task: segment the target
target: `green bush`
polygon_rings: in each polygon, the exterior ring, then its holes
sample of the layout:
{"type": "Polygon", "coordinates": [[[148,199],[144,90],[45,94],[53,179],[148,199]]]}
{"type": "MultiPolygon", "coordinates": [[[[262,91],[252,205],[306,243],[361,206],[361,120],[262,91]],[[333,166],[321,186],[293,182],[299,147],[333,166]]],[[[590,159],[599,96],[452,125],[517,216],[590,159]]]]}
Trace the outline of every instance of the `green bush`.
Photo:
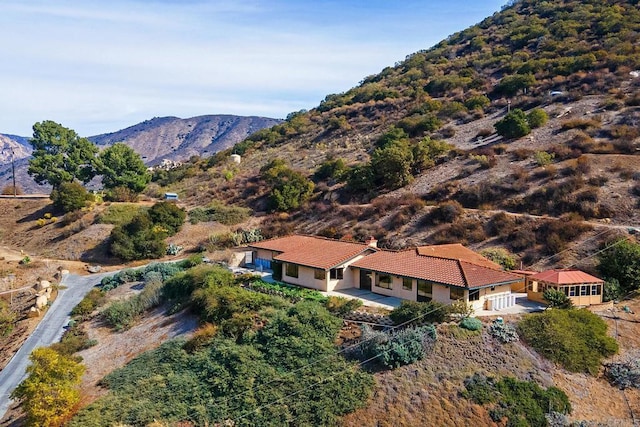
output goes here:
{"type": "Polygon", "coordinates": [[[477,318],[470,317],[466,317],[461,320],[459,324],[460,327],[471,331],[478,331],[482,329],[482,322],[477,318]]]}
{"type": "Polygon", "coordinates": [[[265,294],[277,296],[284,298],[294,303],[303,300],[316,301],[322,303],[328,304],[328,299],[321,293],[315,290],[302,288],[294,285],[290,285],[282,283],[271,283],[260,280],[254,280],[246,285],[246,288],[256,292],[260,292],[265,294]]]}
{"type": "Polygon", "coordinates": [[[606,281],[603,286],[603,301],[607,302],[608,301],[614,301],[619,299],[622,295],[622,290],[620,284],[617,279],[613,278],[606,281]]]}
{"type": "Polygon", "coordinates": [[[553,308],[567,309],[573,307],[572,300],[562,291],[551,288],[543,291],[543,298],[547,303],[548,307],[553,308]]]}
{"type": "Polygon", "coordinates": [[[530,133],[530,127],[525,114],[521,109],[515,109],[508,113],[504,118],[494,124],[497,133],[502,136],[509,139],[522,137],[530,133]]]}
{"type": "Polygon", "coordinates": [[[615,279],[624,293],[640,289],[640,243],[624,239],[613,242],[609,242],[606,249],[599,256],[599,264],[598,268],[600,272],[609,283],[615,283],[611,281],[615,279]]]}
{"type": "Polygon", "coordinates": [[[113,302],[104,310],[101,313],[106,323],[113,328],[118,331],[130,328],[138,317],[146,311],[159,305],[162,300],[162,282],[154,281],[147,282],[142,291],[138,294],[125,300],[117,301],[113,302]]]}
{"type": "Polygon", "coordinates": [[[77,324],[72,325],[64,333],[59,342],[51,345],[50,348],[63,355],[70,356],[77,352],[91,347],[97,344],[97,341],[89,339],[87,332],[82,327],[77,324]]]}
{"type": "Polygon", "coordinates": [[[71,310],[71,316],[79,316],[84,317],[91,313],[97,308],[104,303],[105,299],[105,294],[103,290],[98,288],[94,288],[71,310]]]}
{"type": "Polygon", "coordinates": [[[538,166],[546,166],[551,164],[555,156],[555,154],[554,153],[550,153],[543,151],[536,151],[534,155],[534,157],[538,166]]]}
{"type": "Polygon", "coordinates": [[[544,389],[531,381],[520,381],[511,377],[506,377],[499,380],[476,373],[465,380],[465,389],[462,393],[462,396],[472,400],[476,403],[482,405],[493,405],[489,412],[493,421],[498,422],[507,417],[507,426],[544,426],[548,425],[545,415],[549,413],[559,413],[566,414],[571,412],[572,408],[567,395],[561,390],[555,387],[544,389]]]}
{"type": "Polygon", "coordinates": [[[87,191],[83,185],[77,182],[63,182],[58,187],[53,189],[50,195],[50,197],[53,202],[54,207],[61,210],[65,213],[76,211],[87,206],[93,199],[93,195],[87,191]]]}
{"type": "Polygon", "coordinates": [[[522,338],[538,352],[549,359],[560,364],[572,372],[590,372],[593,376],[597,374],[603,358],[615,354],[618,350],[618,345],[615,339],[607,335],[607,324],[598,316],[585,309],[569,309],[567,310],[548,310],[543,313],[526,315],[520,322],[518,326],[522,338]]]}
{"type": "Polygon", "coordinates": [[[436,330],[432,325],[412,327],[401,329],[388,333],[380,331],[376,331],[364,324],[361,328],[361,343],[352,355],[364,362],[374,364],[380,364],[385,367],[391,369],[410,364],[423,359],[427,353],[432,347],[436,339],[436,330]]]}
{"type": "Polygon", "coordinates": [[[527,121],[530,127],[533,129],[543,126],[548,121],[548,117],[547,113],[543,110],[539,108],[534,108],[536,109],[531,110],[527,116],[527,121]]]}
{"type": "Polygon", "coordinates": [[[428,302],[416,302],[403,300],[400,306],[394,309],[389,315],[396,325],[402,325],[410,323],[421,323],[425,322],[432,323],[439,323],[446,320],[448,311],[445,305],[434,301],[428,302]]]}
{"type": "Polygon", "coordinates": [[[214,201],[208,205],[206,209],[198,207],[189,212],[190,223],[195,224],[202,221],[216,221],[225,225],[235,225],[245,221],[250,217],[250,209],[233,206],[227,206],[218,201],[214,201]]]}
{"type": "Polygon", "coordinates": [[[167,234],[170,236],[176,233],[181,227],[184,222],[186,215],[185,211],[177,206],[175,203],[169,202],[158,202],[151,207],[148,211],[148,215],[155,226],[159,226],[166,230],[167,234]]]}
{"type": "Polygon", "coordinates": [[[483,249],[480,253],[481,255],[498,264],[505,270],[511,270],[515,268],[517,260],[516,256],[507,250],[503,248],[496,247],[492,248],[483,249]]]}

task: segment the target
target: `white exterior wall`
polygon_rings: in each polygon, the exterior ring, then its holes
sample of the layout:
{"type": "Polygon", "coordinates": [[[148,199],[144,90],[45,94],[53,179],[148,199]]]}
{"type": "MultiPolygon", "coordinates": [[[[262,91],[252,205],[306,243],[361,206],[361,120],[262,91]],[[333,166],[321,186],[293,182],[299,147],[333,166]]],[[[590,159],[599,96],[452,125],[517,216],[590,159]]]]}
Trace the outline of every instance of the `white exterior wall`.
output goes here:
{"type": "MultiPolygon", "coordinates": [[[[298,278],[287,276],[286,273],[286,267],[287,263],[283,263],[282,274],[282,281],[287,283],[296,285],[308,288],[316,289],[322,291],[327,291],[327,279],[323,280],[318,280],[314,278],[314,273],[315,269],[313,268],[298,265],[298,278]]],[[[328,277],[328,271],[327,274],[328,277]]]]}
{"type": "Polygon", "coordinates": [[[449,287],[433,283],[432,288],[432,300],[441,303],[445,304],[449,304],[453,302],[450,298],[450,294],[449,287]]]}
{"type": "Polygon", "coordinates": [[[359,269],[353,269],[349,268],[350,265],[365,257],[367,255],[359,255],[349,260],[337,267],[338,268],[344,268],[343,280],[333,280],[329,279],[330,275],[330,271],[327,271],[328,287],[329,291],[359,287],[359,269]]]}
{"type": "Polygon", "coordinates": [[[374,276],[372,286],[372,291],[379,294],[384,295],[391,296],[403,299],[415,301],[416,299],[416,285],[417,287],[416,280],[412,280],[412,290],[407,290],[403,289],[403,278],[398,276],[392,276],[392,288],[390,289],[378,287],[376,284],[377,280],[378,273],[374,272],[374,276]]]}
{"type": "MultiPolygon", "coordinates": [[[[480,297],[478,301],[471,301],[473,306],[474,310],[480,310],[485,309],[486,305],[486,301],[489,297],[498,295],[502,295],[511,294],[511,284],[507,285],[503,285],[495,286],[493,291],[490,287],[486,288],[480,289],[480,297]]],[[[466,295],[468,296],[468,292],[466,295]]]]}

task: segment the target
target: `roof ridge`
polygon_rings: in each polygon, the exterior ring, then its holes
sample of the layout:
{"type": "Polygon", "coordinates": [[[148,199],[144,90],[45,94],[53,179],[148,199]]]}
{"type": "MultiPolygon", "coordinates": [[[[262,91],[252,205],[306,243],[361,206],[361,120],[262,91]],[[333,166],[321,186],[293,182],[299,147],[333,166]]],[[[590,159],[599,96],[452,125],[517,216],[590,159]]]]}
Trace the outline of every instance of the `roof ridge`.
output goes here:
{"type": "Polygon", "coordinates": [[[456,260],[459,269],[460,269],[461,274],[465,284],[465,288],[470,288],[470,284],[465,271],[462,264],[463,261],[459,259],[456,260]]]}

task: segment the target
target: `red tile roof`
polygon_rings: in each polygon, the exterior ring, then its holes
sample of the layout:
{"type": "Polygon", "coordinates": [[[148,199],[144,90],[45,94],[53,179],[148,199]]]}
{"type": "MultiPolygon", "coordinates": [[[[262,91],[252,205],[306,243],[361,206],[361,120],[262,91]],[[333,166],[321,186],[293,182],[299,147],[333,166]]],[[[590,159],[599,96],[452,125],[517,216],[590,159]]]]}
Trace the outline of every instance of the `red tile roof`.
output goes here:
{"type": "Polygon", "coordinates": [[[548,271],[541,272],[531,276],[527,279],[542,281],[559,285],[579,284],[588,283],[604,283],[603,280],[579,270],[546,270],[548,271]]]}
{"type": "Polygon", "coordinates": [[[490,268],[494,269],[501,270],[501,266],[499,264],[495,263],[461,244],[457,243],[455,244],[447,244],[427,246],[418,247],[417,251],[419,255],[436,257],[448,259],[455,259],[468,262],[490,268]]]}
{"type": "MultiPolygon", "coordinates": [[[[443,256],[422,255],[430,252],[437,253],[431,249],[436,247],[424,247],[399,252],[381,251],[370,255],[352,264],[353,267],[361,268],[394,275],[419,279],[466,288],[476,288],[522,281],[521,277],[510,273],[456,258],[447,258],[443,256]]],[[[445,248],[439,255],[446,253],[454,254],[448,251],[452,248],[445,248]]],[[[456,253],[461,253],[459,248],[454,248],[456,253]]]]}
{"type": "Polygon", "coordinates": [[[368,250],[375,251],[376,249],[366,244],[347,242],[311,236],[298,235],[286,236],[288,237],[277,238],[256,243],[250,245],[250,247],[280,252],[282,252],[273,258],[279,261],[292,263],[316,268],[329,269],[337,266],[359,255],[368,250]]]}

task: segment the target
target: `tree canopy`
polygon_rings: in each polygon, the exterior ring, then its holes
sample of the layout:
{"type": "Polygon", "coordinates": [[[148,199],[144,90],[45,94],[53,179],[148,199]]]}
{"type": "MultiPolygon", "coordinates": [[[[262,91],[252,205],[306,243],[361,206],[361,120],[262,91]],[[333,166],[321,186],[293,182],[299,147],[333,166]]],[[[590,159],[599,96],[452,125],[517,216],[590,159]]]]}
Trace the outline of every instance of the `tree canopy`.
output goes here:
{"type": "Polygon", "coordinates": [[[142,192],[150,180],[150,176],[144,163],[139,154],[123,143],[117,143],[103,150],[99,155],[96,169],[99,175],[102,175],[102,181],[105,188],[110,189],[120,187],[124,187],[136,193],[142,192]]]}
{"type": "Polygon", "coordinates": [[[50,348],[42,347],[34,350],[30,356],[31,365],[27,369],[28,377],[12,392],[12,397],[22,401],[22,407],[27,416],[27,426],[54,427],[63,425],[68,419],[76,405],[80,400],[80,394],[77,387],[84,371],[84,366],[71,357],[63,355],[50,348]]]}
{"type": "Polygon", "coordinates": [[[599,271],[607,281],[616,280],[624,292],[632,291],[640,288],[640,243],[625,240],[613,244],[605,251],[600,254],[599,259],[599,271]]]}
{"type": "Polygon", "coordinates": [[[77,180],[87,184],[95,175],[95,157],[99,149],[88,139],[79,137],[76,132],[52,121],[44,121],[33,125],[33,137],[30,141],[33,148],[33,156],[29,163],[28,172],[38,184],[48,183],[56,188],[62,183],[77,180]]]}

